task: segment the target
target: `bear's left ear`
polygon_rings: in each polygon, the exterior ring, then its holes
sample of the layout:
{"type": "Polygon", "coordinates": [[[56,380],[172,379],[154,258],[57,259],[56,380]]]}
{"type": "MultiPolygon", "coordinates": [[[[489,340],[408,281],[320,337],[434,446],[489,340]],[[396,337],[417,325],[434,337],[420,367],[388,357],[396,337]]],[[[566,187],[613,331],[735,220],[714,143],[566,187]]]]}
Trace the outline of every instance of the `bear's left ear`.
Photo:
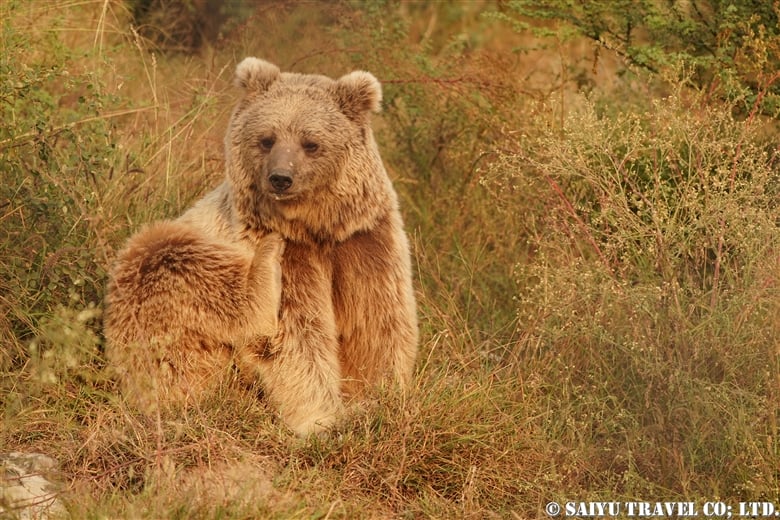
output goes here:
{"type": "Polygon", "coordinates": [[[381,108],[382,90],[379,81],[370,73],[363,71],[353,71],[335,81],[330,87],[332,95],[345,115],[353,121],[362,122],[368,112],[379,112],[381,108]]]}

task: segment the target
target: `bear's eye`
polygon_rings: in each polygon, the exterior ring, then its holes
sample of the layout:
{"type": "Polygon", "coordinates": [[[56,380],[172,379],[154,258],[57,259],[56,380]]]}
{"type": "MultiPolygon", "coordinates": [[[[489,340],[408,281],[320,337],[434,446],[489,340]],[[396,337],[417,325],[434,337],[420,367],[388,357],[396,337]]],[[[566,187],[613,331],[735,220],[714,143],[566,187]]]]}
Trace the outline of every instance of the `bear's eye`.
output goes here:
{"type": "Polygon", "coordinates": [[[267,138],[262,138],[260,141],[260,145],[263,149],[267,151],[272,149],[275,143],[275,139],[272,137],[265,137],[267,138]]]}
{"type": "Polygon", "coordinates": [[[316,152],[319,148],[319,146],[317,143],[310,141],[304,141],[302,144],[303,149],[308,153],[312,153],[316,152]]]}

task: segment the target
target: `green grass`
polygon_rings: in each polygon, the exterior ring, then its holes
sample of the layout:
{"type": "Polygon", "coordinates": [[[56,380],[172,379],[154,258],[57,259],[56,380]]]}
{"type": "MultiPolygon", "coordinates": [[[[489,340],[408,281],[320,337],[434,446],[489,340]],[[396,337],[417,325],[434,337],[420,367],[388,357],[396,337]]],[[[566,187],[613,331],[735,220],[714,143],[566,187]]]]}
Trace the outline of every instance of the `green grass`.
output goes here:
{"type": "Polygon", "coordinates": [[[62,497],[74,518],[536,518],[549,501],[725,501],[774,500],[780,491],[778,417],[780,406],[780,224],[777,122],[741,108],[750,100],[729,101],[688,86],[684,75],[667,80],[637,72],[602,54],[600,76],[588,76],[589,94],[576,91],[583,75],[593,74],[588,52],[568,43],[527,50],[533,40],[481,15],[490,4],[268,4],[238,12],[220,41],[190,54],[170,53],[131,31],[131,12],[120,2],[69,3],[3,3],[0,69],[0,342],[0,450],[42,451],[60,460],[66,485],[62,497]],[[267,58],[285,69],[338,75],[359,67],[374,72],[384,84],[384,112],[375,118],[376,136],[399,193],[414,251],[422,350],[413,387],[405,396],[380,388],[327,438],[298,440],[285,430],[253,392],[233,385],[173,422],[143,418],[124,404],[104,360],[100,313],[108,268],[127,236],[145,222],[178,214],[222,177],[222,136],[236,92],[230,86],[233,65],[246,54],[267,58]]]}

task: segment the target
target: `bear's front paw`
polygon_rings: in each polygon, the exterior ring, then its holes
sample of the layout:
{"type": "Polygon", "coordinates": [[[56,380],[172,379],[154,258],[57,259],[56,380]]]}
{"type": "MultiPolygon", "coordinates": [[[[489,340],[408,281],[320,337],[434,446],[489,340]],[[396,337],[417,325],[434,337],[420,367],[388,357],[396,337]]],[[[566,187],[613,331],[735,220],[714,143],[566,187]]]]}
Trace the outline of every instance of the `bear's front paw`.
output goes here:
{"type": "Polygon", "coordinates": [[[302,438],[307,437],[313,434],[325,439],[337,423],[338,412],[320,413],[318,415],[316,410],[311,412],[311,415],[304,417],[288,417],[284,418],[286,424],[297,436],[302,438]]]}

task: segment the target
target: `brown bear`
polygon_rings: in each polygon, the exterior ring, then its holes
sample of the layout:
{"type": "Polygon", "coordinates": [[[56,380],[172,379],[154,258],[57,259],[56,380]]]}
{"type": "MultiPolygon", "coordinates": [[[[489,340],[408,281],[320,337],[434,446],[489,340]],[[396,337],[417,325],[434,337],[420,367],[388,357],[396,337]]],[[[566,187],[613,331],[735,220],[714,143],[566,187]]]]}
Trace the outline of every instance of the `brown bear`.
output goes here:
{"type": "Polygon", "coordinates": [[[147,411],[202,398],[236,366],[244,375],[259,379],[265,394],[290,428],[301,435],[330,428],[342,410],[344,399],[359,395],[366,387],[387,380],[403,385],[410,381],[417,352],[418,331],[409,248],[395,192],[382,163],[370,125],[370,113],[380,110],[381,86],[372,74],[358,70],[335,80],[323,76],[281,72],[277,66],[256,58],[246,58],[236,69],[235,82],[244,92],[233,112],[225,140],[226,180],[179,218],[149,226],[134,236],[119,256],[109,281],[105,326],[108,360],[117,370],[128,401],[147,411]]]}

